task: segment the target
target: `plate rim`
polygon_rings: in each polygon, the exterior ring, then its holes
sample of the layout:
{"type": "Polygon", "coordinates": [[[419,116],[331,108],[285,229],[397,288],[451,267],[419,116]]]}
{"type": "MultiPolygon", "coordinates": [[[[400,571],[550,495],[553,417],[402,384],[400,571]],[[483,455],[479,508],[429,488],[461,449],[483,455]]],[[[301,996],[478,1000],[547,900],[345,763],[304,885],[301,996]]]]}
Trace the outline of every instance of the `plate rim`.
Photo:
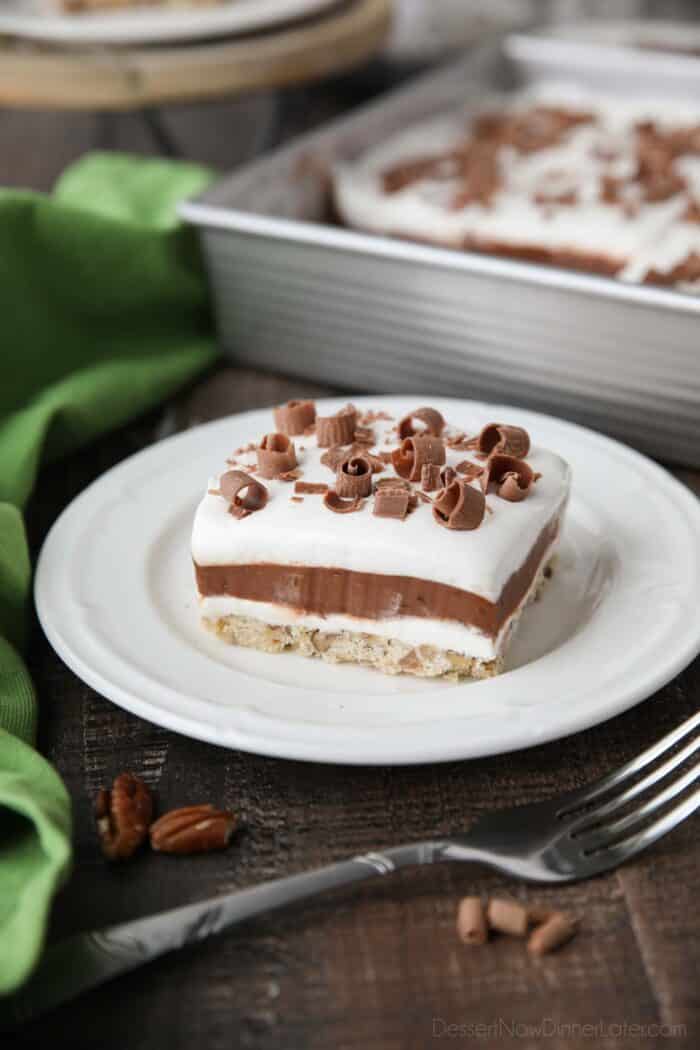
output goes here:
{"type": "Polygon", "coordinates": [[[341,0],[227,0],[222,4],[206,7],[155,9],[132,9],[75,15],[45,12],[40,8],[0,12],[0,31],[24,39],[67,45],[131,45],[186,42],[205,39],[209,37],[222,38],[267,30],[317,16],[339,4],[341,0]]]}
{"type": "MultiPolygon", "coordinates": [[[[53,524],[42,545],[35,572],[34,597],[39,621],[49,642],[65,664],[98,693],[137,716],[184,735],[220,746],[280,758],[346,765],[407,765],[460,760],[506,753],[561,739],[608,720],[646,699],[681,672],[700,653],[700,612],[664,660],[647,669],[647,674],[630,689],[618,688],[614,701],[606,701],[603,715],[597,708],[574,709],[563,721],[539,731],[520,725],[520,740],[494,743],[488,739],[474,750],[463,744],[432,743],[418,752],[404,744],[397,754],[390,754],[387,734],[416,729],[411,723],[395,726],[323,726],[325,732],[336,737],[330,742],[278,733],[263,736],[258,729],[202,723],[187,713],[178,713],[133,695],[133,691],[112,680],[86,662],[54,624],[44,583],[50,573],[47,566],[64,529],[107,479],[152,455],[156,449],[168,448],[197,434],[232,421],[242,424],[245,418],[270,409],[258,408],[212,420],[157,442],[120,461],[85,488],[67,505],[53,524]],[[361,754],[343,748],[340,739],[369,733],[382,735],[382,748],[361,754]]],[[[438,397],[416,397],[416,402],[453,405],[515,413],[566,428],[635,464],[646,475],[650,474],[685,507],[684,521],[690,526],[694,520],[700,537],[700,503],[695,494],[653,460],[618,441],[583,426],[546,413],[469,399],[438,397]]],[[[257,719],[281,728],[299,726],[299,721],[257,713],[257,719]]],[[[409,395],[357,395],[353,401],[375,405],[380,399],[405,400],[409,395]]],[[[321,406],[347,402],[349,395],[315,400],[321,406]]],[[[468,712],[464,717],[451,715],[443,720],[448,724],[469,723],[468,712]]],[[[212,702],[189,696],[190,701],[208,705],[212,702]]]]}

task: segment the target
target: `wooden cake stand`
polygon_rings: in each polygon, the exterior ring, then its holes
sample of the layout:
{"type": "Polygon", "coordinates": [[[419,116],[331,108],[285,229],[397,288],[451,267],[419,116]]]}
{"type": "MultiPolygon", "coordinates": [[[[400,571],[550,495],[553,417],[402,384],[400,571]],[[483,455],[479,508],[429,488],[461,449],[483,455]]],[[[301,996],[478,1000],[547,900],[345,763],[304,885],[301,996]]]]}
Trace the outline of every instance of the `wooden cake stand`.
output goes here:
{"type": "Polygon", "coordinates": [[[391,22],[392,0],[346,0],[317,18],[263,33],[174,46],[77,48],[46,46],[6,37],[0,41],[0,105],[20,107],[101,110],[142,109],[164,103],[182,102],[279,88],[346,71],[373,55],[384,42],[391,22]]]}

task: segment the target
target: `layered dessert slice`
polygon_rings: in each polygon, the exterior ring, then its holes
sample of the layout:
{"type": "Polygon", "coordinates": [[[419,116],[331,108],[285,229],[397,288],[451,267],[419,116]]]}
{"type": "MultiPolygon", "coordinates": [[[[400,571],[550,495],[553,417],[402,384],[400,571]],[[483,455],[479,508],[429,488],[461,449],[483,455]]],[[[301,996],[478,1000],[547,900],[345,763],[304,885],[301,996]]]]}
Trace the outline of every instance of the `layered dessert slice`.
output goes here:
{"type": "Polygon", "coordinates": [[[461,113],[439,116],[390,138],[350,163],[339,164],[333,173],[336,211],[348,226],[371,232],[583,270],[642,283],[672,285],[700,292],[700,105],[681,101],[614,98],[576,88],[543,84],[514,97],[498,99],[471,118],[461,113]]]}
{"type": "Polygon", "coordinates": [[[363,663],[390,674],[486,677],[499,673],[509,640],[525,605],[540,591],[559,538],[569,490],[569,467],[557,453],[532,445],[528,433],[516,426],[496,422],[475,430],[466,419],[447,423],[438,410],[426,406],[392,419],[385,411],[357,411],[351,404],[332,415],[318,414],[313,401],[296,401],[275,409],[267,434],[254,435],[250,444],[234,451],[221,473],[211,479],[195,516],[191,549],[203,624],[226,641],[271,652],[293,650],[334,663],[363,663]]]}

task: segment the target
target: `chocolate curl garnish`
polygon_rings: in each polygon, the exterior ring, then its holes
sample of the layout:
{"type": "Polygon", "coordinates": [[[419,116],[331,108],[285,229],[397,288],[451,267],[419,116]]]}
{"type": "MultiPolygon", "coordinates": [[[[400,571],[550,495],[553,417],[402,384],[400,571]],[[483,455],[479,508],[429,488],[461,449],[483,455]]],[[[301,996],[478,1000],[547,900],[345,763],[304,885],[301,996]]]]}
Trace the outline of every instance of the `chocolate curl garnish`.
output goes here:
{"type": "Polygon", "coordinates": [[[467,481],[471,481],[481,476],[485,468],[469,460],[465,460],[456,465],[455,470],[467,481]]]}
{"type": "Polygon", "coordinates": [[[327,417],[316,417],[316,434],[318,447],[331,447],[337,445],[346,445],[352,442],[355,434],[357,419],[357,411],[353,405],[348,405],[333,416],[327,417]]]}
{"type": "Polygon", "coordinates": [[[342,499],[337,492],[331,489],[326,492],[323,500],[324,506],[335,513],[343,514],[358,511],[363,507],[364,499],[357,497],[350,499],[342,499]]]}
{"type": "Polygon", "coordinates": [[[357,426],[354,432],[354,443],[361,445],[371,446],[375,444],[375,436],[373,428],[365,426],[357,426]]]}
{"type": "Polygon", "coordinates": [[[416,506],[418,501],[417,494],[412,485],[407,481],[401,478],[394,477],[390,477],[379,480],[375,482],[375,493],[382,491],[397,491],[405,492],[408,497],[408,511],[413,510],[416,506]]]}
{"type": "Polygon", "coordinates": [[[274,408],[273,413],[276,430],[282,433],[293,436],[304,434],[306,430],[314,424],[316,417],[315,403],[311,400],[290,400],[285,405],[274,408]]]}
{"type": "Polygon", "coordinates": [[[242,518],[256,511],[263,509],[268,499],[268,489],[249,475],[241,471],[233,470],[227,472],[221,476],[219,485],[221,494],[230,504],[229,511],[234,517],[242,518]]]}
{"type": "Polygon", "coordinates": [[[267,479],[272,479],[279,475],[293,470],[297,463],[294,445],[286,434],[278,432],[265,435],[256,451],[257,457],[257,468],[260,474],[267,479]]]}
{"type": "Polygon", "coordinates": [[[338,467],[336,479],[336,491],[338,495],[344,498],[364,497],[370,495],[372,488],[372,467],[365,456],[356,456],[347,459],[338,467]]]}
{"type": "Polygon", "coordinates": [[[526,498],[537,477],[530,466],[525,462],[515,457],[507,455],[495,454],[490,456],[481,479],[482,489],[486,493],[490,484],[498,485],[497,492],[499,497],[512,502],[520,501],[526,498]]]}
{"type": "Polygon", "coordinates": [[[476,444],[477,450],[487,456],[493,453],[499,453],[512,456],[521,459],[527,455],[530,449],[530,439],[528,433],[523,428],[496,423],[490,423],[483,428],[477,438],[476,444]]]}
{"type": "Polygon", "coordinates": [[[453,530],[468,531],[478,528],[484,517],[486,504],[484,493],[470,485],[460,478],[455,478],[435,499],[433,503],[433,515],[436,522],[442,526],[453,530]]]}
{"type": "Polygon", "coordinates": [[[324,483],[315,483],[299,481],[296,481],[294,489],[295,493],[306,494],[325,494],[328,490],[328,485],[324,483]]]}
{"type": "Polygon", "coordinates": [[[381,488],[376,491],[372,513],[376,516],[403,520],[409,511],[410,494],[406,489],[393,487],[395,488],[381,488]]]}
{"type": "Polygon", "coordinates": [[[441,436],[445,426],[445,421],[441,413],[431,407],[423,407],[415,410],[403,418],[398,425],[398,435],[400,439],[410,437],[417,433],[423,436],[431,435],[435,437],[441,436]],[[417,428],[412,424],[416,419],[425,425],[421,428],[417,428]]]}
{"type": "Polygon", "coordinates": [[[434,463],[425,463],[421,470],[421,487],[424,492],[433,491],[441,487],[440,470],[439,466],[434,463]]]}
{"type": "Polygon", "coordinates": [[[446,487],[458,476],[454,468],[450,466],[443,466],[440,472],[440,479],[442,487],[446,487]]]}
{"type": "Polygon", "coordinates": [[[392,463],[397,473],[403,478],[413,481],[420,481],[422,468],[427,463],[433,463],[439,466],[445,463],[445,449],[443,441],[435,436],[416,436],[404,438],[400,447],[392,453],[392,463]]]}

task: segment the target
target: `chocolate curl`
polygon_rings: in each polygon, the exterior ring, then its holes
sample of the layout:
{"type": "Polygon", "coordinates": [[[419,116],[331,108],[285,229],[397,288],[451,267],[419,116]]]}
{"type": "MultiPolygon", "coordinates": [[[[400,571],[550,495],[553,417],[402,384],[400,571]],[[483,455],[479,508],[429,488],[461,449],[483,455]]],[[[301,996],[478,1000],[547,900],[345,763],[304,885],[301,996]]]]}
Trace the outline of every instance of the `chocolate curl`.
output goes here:
{"type": "Polygon", "coordinates": [[[357,497],[350,499],[342,499],[337,492],[331,489],[326,492],[323,501],[324,506],[335,513],[349,513],[358,511],[363,507],[364,499],[357,497]]]}
{"type": "Polygon", "coordinates": [[[357,426],[354,432],[354,443],[361,445],[371,446],[375,444],[375,434],[373,428],[365,426],[357,426]]]}
{"type": "Polygon", "coordinates": [[[256,511],[263,509],[267,502],[268,494],[266,487],[244,472],[236,470],[231,470],[222,475],[220,479],[220,488],[221,494],[230,504],[229,512],[235,517],[242,518],[256,511]]]}
{"type": "Polygon", "coordinates": [[[431,407],[423,407],[415,410],[403,418],[398,425],[398,436],[402,440],[418,433],[422,436],[429,436],[440,437],[445,427],[445,421],[441,413],[431,407]],[[422,422],[425,427],[416,429],[413,424],[414,419],[422,422]]]}
{"type": "Polygon", "coordinates": [[[424,464],[433,463],[439,466],[445,463],[445,449],[443,441],[439,437],[429,436],[416,436],[405,438],[398,449],[392,453],[392,463],[397,473],[403,478],[413,481],[420,481],[422,468],[424,464]]]}
{"type": "Polygon", "coordinates": [[[440,471],[440,480],[443,487],[447,487],[457,476],[455,469],[450,466],[443,466],[440,471]]]}
{"type": "Polygon", "coordinates": [[[403,520],[409,511],[410,493],[404,488],[388,487],[377,489],[374,500],[373,513],[376,516],[403,520]]]}
{"type": "Polygon", "coordinates": [[[468,531],[478,528],[484,517],[486,504],[484,493],[468,484],[460,478],[455,478],[435,499],[433,505],[433,515],[436,522],[444,527],[454,530],[468,531]]]}
{"type": "Polygon", "coordinates": [[[336,479],[336,491],[338,495],[345,498],[364,497],[370,495],[372,488],[372,467],[365,456],[356,456],[347,459],[338,467],[336,479]]]}
{"type": "Polygon", "coordinates": [[[424,492],[433,491],[441,487],[440,470],[439,466],[434,463],[427,463],[422,465],[421,474],[421,487],[424,492]]]}
{"type": "Polygon", "coordinates": [[[331,447],[337,445],[346,445],[351,443],[354,438],[357,420],[357,411],[353,405],[348,405],[333,416],[327,417],[316,417],[316,434],[318,447],[331,447]]]}
{"type": "Polygon", "coordinates": [[[490,484],[498,485],[497,493],[500,498],[513,502],[521,501],[527,497],[537,477],[531,467],[524,461],[509,455],[492,454],[487,462],[484,472],[481,476],[482,491],[487,492],[490,484]]]}
{"type": "Polygon", "coordinates": [[[265,435],[256,451],[257,457],[257,467],[260,474],[267,479],[271,479],[281,474],[291,471],[297,464],[294,445],[286,434],[278,432],[265,435]]]}
{"type": "Polygon", "coordinates": [[[314,424],[316,417],[316,410],[314,400],[290,400],[285,405],[275,407],[273,411],[275,426],[278,432],[292,436],[301,435],[314,424]]]}
{"type": "Polygon", "coordinates": [[[478,436],[476,443],[477,450],[487,456],[496,453],[508,455],[521,459],[528,455],[530,448],[530,439],[527,431],[522,428],[495,423],[485,425],[478,436]]]}

